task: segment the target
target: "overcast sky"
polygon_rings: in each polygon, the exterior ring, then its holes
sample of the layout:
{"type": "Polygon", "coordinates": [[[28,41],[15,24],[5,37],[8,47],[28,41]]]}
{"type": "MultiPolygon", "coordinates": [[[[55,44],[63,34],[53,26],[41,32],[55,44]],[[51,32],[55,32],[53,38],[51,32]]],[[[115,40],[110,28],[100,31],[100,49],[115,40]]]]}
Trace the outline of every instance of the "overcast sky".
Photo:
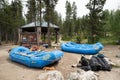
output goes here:
{"type": "MultiPolygon", "coordinates": [[[[89,1],[90,0],[68,0],[72,5],[73,1],[76,3],[77,9],[77,15],[78,17],[82,17],[84,15],[88,14],[89,12],[88,8],[87,10],[85,6],[89,1]]],[[[120,10],[120,0],[106,0],[106,2],[104,8],[105,9],[113,10],[117,10],[119,8],[120,10]]],[[[56,6],[55,10],[57,10],[57,12],[61,14],[63,19],[64,17],[65,19],[65,4],[67,0],[58,0],[58,2],[56,6]]],[[[24,5],[24,11],[23,9],[24,12],[22,13],[26,13],[27,12],[27,8],[25,8],[25,5],[24,5]]],[[[24,2],[23,4],[25,4],[25,2],[25,1],[28,1],[26,0],[22,0],[20,1],[24,2]]],[[[12,0],[8,0],[10,1],[12,0]]]]}
{"type": "MultiPolygon", "coordinates": [[[[89,13],[89,11],[85,6],[89,2],[89,0],[68,0],[68,1],[70,1],[71,4],[73,3],[73,1],[76,2],[76,6],[77,6],[77,15],[78,17],[82,17],[83,15],[85,15],[89,13]]],[[[104,9],[115,10],[118,9],[118,7],[120,7],[120,0],[106,0],[106,2],[104,7],[104,9]]],[[[65,18],[65,4],[67,0],[58,0],[58,4],[56,6],[55,10],[57,10],[59,14],[60,13],[62,15],[62,18],[65,18]]],[[[120,8],[119,9],[120,9],[120,8]]]]}

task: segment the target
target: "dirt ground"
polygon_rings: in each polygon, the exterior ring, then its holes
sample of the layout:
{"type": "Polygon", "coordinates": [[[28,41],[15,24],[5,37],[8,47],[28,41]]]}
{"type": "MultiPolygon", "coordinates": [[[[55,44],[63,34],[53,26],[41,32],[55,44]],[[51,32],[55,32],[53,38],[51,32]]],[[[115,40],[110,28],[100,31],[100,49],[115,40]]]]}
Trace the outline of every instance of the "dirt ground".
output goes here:
{"type": "MultiPolygon", "coordinates": [[[[40,69],[31,68],[24,66],[24,65],[13,62],[9,59],[9,55],[8,50],[13,47],[15,46],[13,45],[7,45],[3,46],[0,46],[0,80],[38,80],[38,76],[44,72],[44,70],[40,69]]],[[[81,57],[81,55],[80,54],[76,54],[68,53],[64,52],[64,56],[57,65],[54,65],[55,69],[59,71],[61,71],[61,72],[63,75],[65,79],[66,80],[67,80],[67,76],[68,76],[70,72],[76,71],[79,68],[72,68],[71,66],[72,64],[76,64],[77,62],[81,57]]],[[[99,53],[103,53],[104,54],[115,63],[119,65],[120,65],[120,58],[114,57],[118,54],[120,54],[120,46],[112,45],[106,45],[102,51],[99,53]]],[[[111,71],[103,71],[95,72],[99,74],[99,80],[120,80],[120,68],[117,68],[113,67],[111,71]]]]}

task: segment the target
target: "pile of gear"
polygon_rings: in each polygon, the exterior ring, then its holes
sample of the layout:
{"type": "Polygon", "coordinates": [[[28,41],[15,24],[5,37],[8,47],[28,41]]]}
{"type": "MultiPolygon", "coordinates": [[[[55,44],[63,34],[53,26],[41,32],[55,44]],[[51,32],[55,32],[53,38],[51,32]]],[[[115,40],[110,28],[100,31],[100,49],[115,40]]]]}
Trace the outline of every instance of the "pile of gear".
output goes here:
{"type": "Polygon", "coordinates": [[[106,71],[111,71],[112,67],[112,63],[107,57],[102,54],[96,54],[98,55],[94,55],[89,59],[88,59],[84,56],[82,56],[80,61],[79,62],[80,66],[81,64],[80,68],[86,71],[90,70],[95,71],[103,70],[106,71]]]}

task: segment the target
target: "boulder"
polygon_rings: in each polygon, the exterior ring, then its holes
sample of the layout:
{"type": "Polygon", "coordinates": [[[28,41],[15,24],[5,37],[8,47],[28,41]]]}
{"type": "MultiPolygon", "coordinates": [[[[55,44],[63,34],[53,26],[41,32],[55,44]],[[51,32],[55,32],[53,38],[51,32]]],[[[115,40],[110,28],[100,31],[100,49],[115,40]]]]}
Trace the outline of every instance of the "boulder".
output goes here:
{"type": "Polygon", "coordinates": [[[64,80],[64,78],[60,71],[54,70],[53,71],[49,71],[39,75],[39,79],[37,80],[64,80]]]}
{"type": "Polygon", "coordinates": [[[97,76],[99,75],[92,71],[84,71],[81,69],[80,69],[75,72],[70,73],[69,77],[68,75],[68,80],[98,80],[97,76]]]}

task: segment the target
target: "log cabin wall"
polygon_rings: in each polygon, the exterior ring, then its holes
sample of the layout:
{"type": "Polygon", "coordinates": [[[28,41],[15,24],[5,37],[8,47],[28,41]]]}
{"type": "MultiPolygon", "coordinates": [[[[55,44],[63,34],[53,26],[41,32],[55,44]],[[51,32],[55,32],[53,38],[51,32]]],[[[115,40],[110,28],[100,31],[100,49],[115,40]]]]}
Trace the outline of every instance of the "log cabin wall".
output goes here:
{"type": "MultiPolygon", "coordinates": [[[[38,45],[46,43],[47,28],[47,26],[45,26],[45,22],[42,27],[41,27],[36,24],[36,25],[35,27],[33,24],[35,23],[30,23],[30,24],[23,26],[22,27],[18,29],[19,35],[19,41],[20,45],[29,45],[27,46],[34,45],[38,45]],[[30,26],[32,25],[33,25],[34,26],[30,26]]],[[[55,35],[53,35],[55,38],[55,43],[57,43],[58,38],[57,40],[58,36],[59,28],[58,28],[54,25],[52,25],[56,27],[51,27],[52,31],[52,33],[55,35]]]]}

